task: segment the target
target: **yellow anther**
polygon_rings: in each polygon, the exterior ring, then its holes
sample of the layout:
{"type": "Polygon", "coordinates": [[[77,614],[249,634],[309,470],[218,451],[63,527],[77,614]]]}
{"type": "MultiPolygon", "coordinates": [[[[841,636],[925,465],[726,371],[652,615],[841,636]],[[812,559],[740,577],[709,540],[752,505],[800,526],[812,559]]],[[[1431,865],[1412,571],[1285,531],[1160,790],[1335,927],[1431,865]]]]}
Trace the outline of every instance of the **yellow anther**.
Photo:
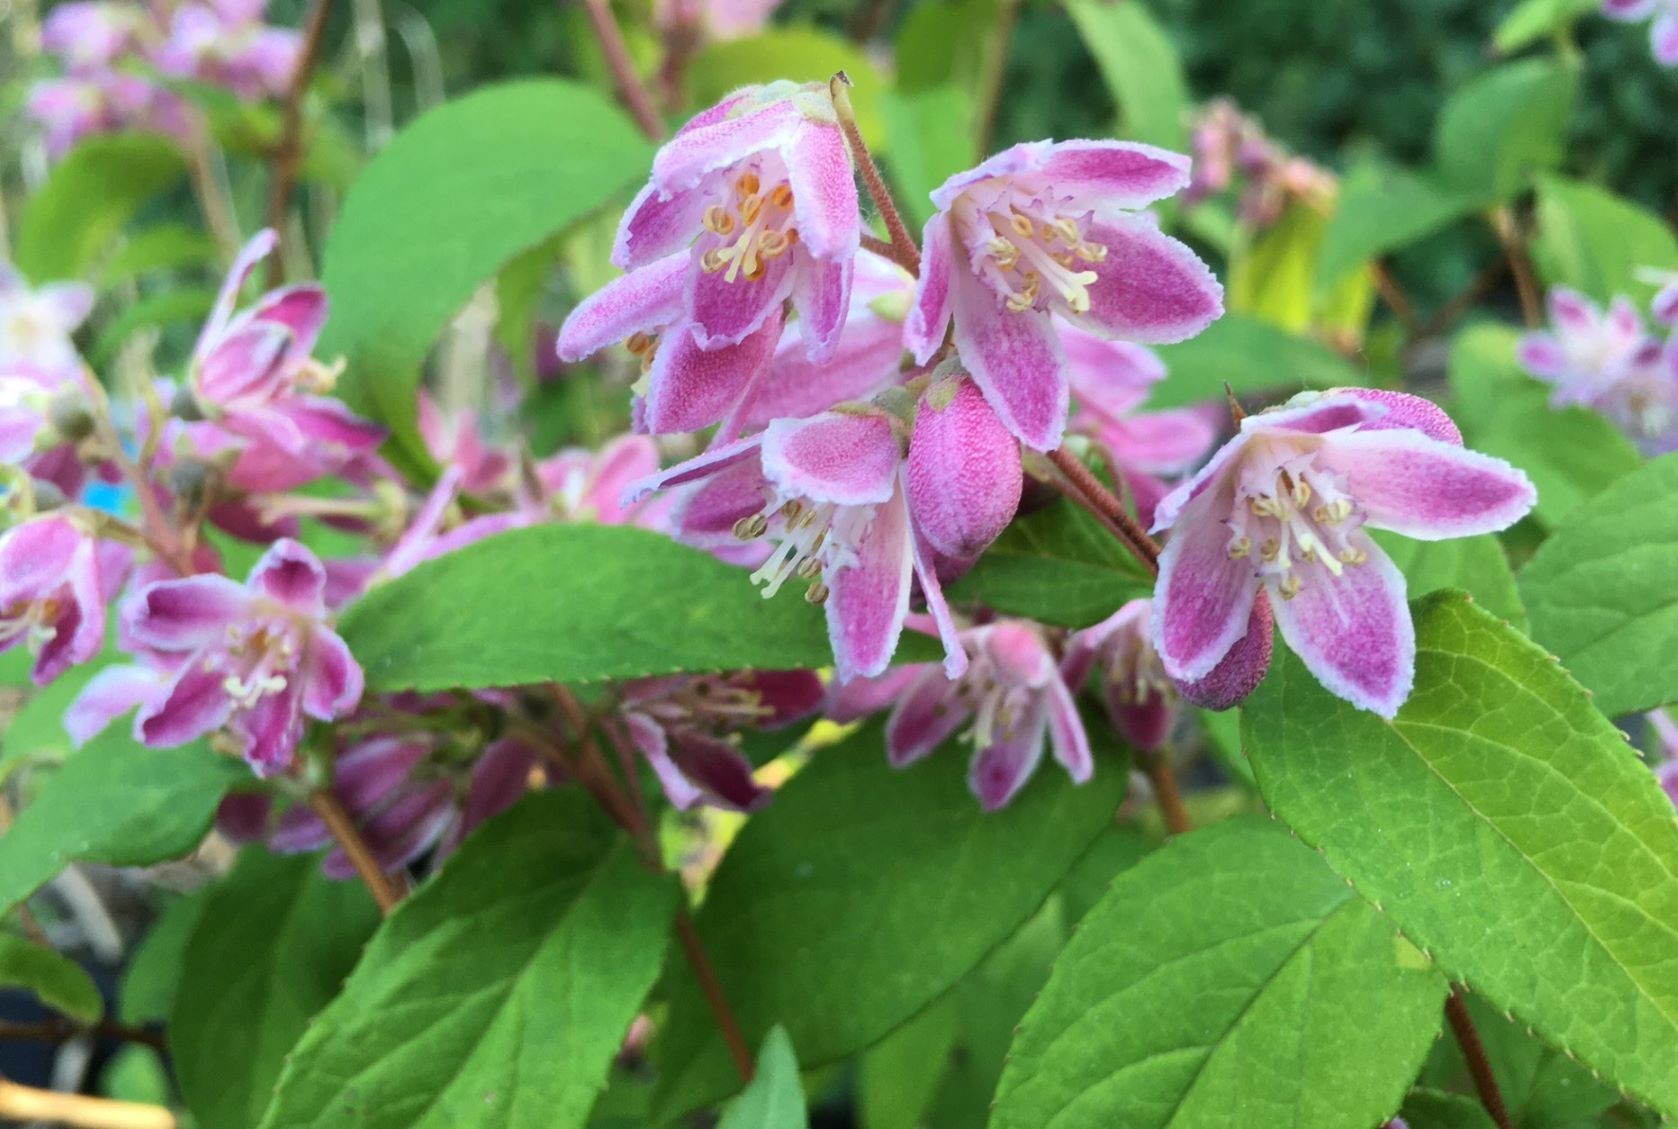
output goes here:
{"type": "Polygon", "coordinates": [[[1298,594],[1303,586],[1297,576],[1290,573],[1279,586],[1278,591],[1284,600],[1291,600],[1298,594]]]}
{"type": "Polygon", "coordinates": [[[790,242],[781,232],[775,231],[764,232],[759,241],[759,254],[766,259],[773,259],[785,253],[790,247],[790,242]]]}
{"type": "Polygon", "coordinates": [[[1019,248],[1012,242],[1004,238],[993,238],[987,246],[987,250],[1000,268],[1005,271],[1010,270],[1017,264],[1020,256],[1019,248]]]}
{"type": "Polygon", "coordinates": [[[643,355],[655,346],[657,339],[644,332],[635,332],[625,342],[625,346],[628,351],[637,356],[643,355]]]}
{"type": "Polygon", "coordinates": [[[1053,223],[1054,229],[1058,232],[1063,240],[1070,246],[1077,246],[1080,241],[1080,233],[1074,221],[1069,218],[1063,217],[1053,223]]]}
{"type": "Polygon", "coordinates": [[[754,223],[761,212],[764,204],[764,198],[755,195],[746,198],[741,202],[740,213],[743,221],[748,224],[754,223]]]}
{"type": "Polygon", "coordinates": [[[701,268],[706,273],[715,273],[724,269],[733,257],[720,249],[714,248],[705,252],[701,258],[701,268]]]}
{"type": "Polygon", "coordinates": [[[1009,220],[1013,229],[1021,238],[1032,238],[1034,231],[1034,226],[1029,218],[1015,211],[1009,220]]]}
{"type": "Polygon", "coordinates": [[[1337,553],[1337,558],[1345,564],[1358,565],[1368,562],[1368,555],[1366,551],[1348,547],[1337,553]]]}
{"type": "Polygon", "coordinates": [[[743,541],[752,540],[764,534],[767,529],[767,518],[760,513],[739,520],[734,524],[733,531],[735,537],[743,541]]]}
{"type": "Polygon", "coordinates": [[[719,205],[712,205],[706,209],[703,218],[703,224],[709,230],[719,235],[727,235],[734,229],[735,223],[733,215],[719,205]]]}
{"type": "Polygon", "coordinates": [[[755,172],[749,170],[744,172],[737,178],[735,186],[738,194],[743,197],[749,197],[755,195],[759,190],[761,186],[759,178],[755,172]]]}
{"type": "Polygon", "coordinates": [[[780,508],[781,515],[789,522],[796,521],[802,512],[802,505],[798,500],[794,499],[785,502],[780,508]]]}
{"type": "Polygon", "coordinates": [[[770,195],[771,202],[781,209],[790,208],[793,202],[793,193],[789,184],[783,182],[774,189],[770,195]]]}
{"type": "Polygon", "coordinates": [[[1280,545],[1278,541],[1274,539],[1268,539],[1260,546],[1260,553],[1263,560],[1267,562],[1273,562],[1278,558],[1280,551],[1280,545]]]}
{"type": "Polygon", "coordinates": [[[799,576],[808,579],[815,577],[821,571],[822,563],[819,557],[809,556],[800,562],[796,571],[799,576]]]}
{"type": "Polygon", "coordinates": [[[1231,543],[1228,548],[1228,556],[1232,559],[1241,559],[1246,557],[1250,554],[1252,546],[1250,538],[1246,536],[1241,536],[1231,543]]]}
{"type": "Polygon", "coordinates": [[[806,601],[813,605],[818,606],[824,605],[829,595],[829,589],[827,585],[818,579],[808,587],[805,594],[806,601]]]}
{"type": "Polygon", "coordinates": [[[1307,482],[1301,479],[1294,484],[1292,493],[1294,502],[1297,507],[1304,507],[1310,500],[1312,496],[1312,490],[1307,482]]]}
{"type": "Polygon", "coordinates": [[[1076,260],[1070,252],[1061,252],[1050,255],[1055,262],[1069,270],[1073,267],[1076,260]]]}
{"type": "Polygon", "coordinates": [[[1268,496],[1258,496],[1250,500],[1249,507],[1254,516],[1277,516],[1278,512],[1277,508],[1268,496]]]}
{"type": "Polygon", "coordinates": [[[1074,249],[1077,256],[1087,262],[1099,263],[1104,261],[1108,253],[1108,249],[1105,245],[1091,242],[1080,242],[1074,249]]]}

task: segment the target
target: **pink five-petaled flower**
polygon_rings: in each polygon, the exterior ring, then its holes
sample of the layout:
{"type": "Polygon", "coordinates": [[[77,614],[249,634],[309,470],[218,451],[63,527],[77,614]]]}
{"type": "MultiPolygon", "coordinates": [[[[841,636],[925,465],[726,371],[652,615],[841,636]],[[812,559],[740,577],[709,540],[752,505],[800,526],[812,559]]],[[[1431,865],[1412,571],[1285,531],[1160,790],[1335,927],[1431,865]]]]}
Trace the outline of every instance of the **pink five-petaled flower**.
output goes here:
{"type": "Polygon", "coordinates": [[[0,536],[0,652],[25,642],[36,655],[32,678],[37,685],[47,685],[72,665],[87,662],[100,652],[105,635],[106,605],[126,576],[130,553],[122,546],[102,544],[71,516],[51,515],[29,520],[0,536]]]}
{"type": "Polygon", "coordinates": [[[1664,348],[1660,340],[1647,332],[1639,312],[1629,299],[1616,297],[1606,312],[1585,296],[1567,288],[1554,287],[1547,296],[1552,329],[1523,335],[1518,347],[1518,360],[1530,373],[1554,387],[1551,403],[1556,407],[1583,405],[1608,417],[1647,454],[1660,454],[1678,447],[1678,351],[1664,348]]]}
{"type": "Polygon", "coordinates": [[[277,240],[272,230],[263,230],[245,246],[225,282],[194,351],[190,382],[199,406],[210,418],[185,425],[185,432],[205,456],[234,444],[240,451],[228,477],[232,486],[247,491],[285,491],[338,469],[353,457],[372,452],[383,439],[384,430],[353,415],[341,402],[327,396],[336,374],[311,356],[329,308],[325,293],[316,285],[299,285],[268,292],[253,306],[235,315],[240,290],[259,262],[274,250],[277,240]]]}
{"type": "Polygon", "coordinates": [[[1086,782],[1093,774],[1093,761],[1086,732],[1070,688],[1037,626],[1024,621],[1005,620],[960,632],[959,641],[969,659],[964,674],[953,680],[935,664],[914,664],[894,669],[882,677],[835,687],[828,713],[835,721],[850,721],[895,702],[885,728],[888,757],[893,767],[905,767],[926,756],[971,721],[964,736],[976,747],[969,771],[969,785],[987,812],[1008,804],[1037,768],[1047,742],[1075,784],[1086,782]]]}
{"type": "Polygon", "coordinates": [[[208,574],[152,583],[132,595],[122,611],[126,637],[170,663],[178,662],[167,695],[143,705],[136,724],[141,739],[150,746],[174,746],[226,727],[238,738],[243,756],[260,776],[285,771],[302,736],[306,717],[327,721],[347,715],[359,702],[363,688],[363,672],[342,639],[324,624],[326,572],[318,558],[304,545],[284,538],[270,546],[243,586],[223,576],[208,574]]]}
{"type": "Polygon", "coordinates": [[[1415,642],[1404,577],[1364,530],[1365,525],[1427,541],[1499,531],[1527,514],[1537,497],[1525,475],[1501,460],[1464,449],[1456,427],[1434,404],[1400,393],[1345,388],[1328,394],[1304,394],[1280,408],[1248,417],[1204,469],[1160,501],[1154,531],[1170,529],[1154,600],[1152,634],[1167,673],[1179,682],[1203,679],[1249,634],[1256,601],[1267,596],[1284,638],[1327,689],[1358,706],[1391,718],[1410,693],[1414,675],[1415,642]]]}
{"type": "Polygon", "coordinates": [[[1136,210],[1181,190],[1189,179],[1187,158],[1147,146],[1120,142],[1072,141],[1022,143],[947,181],[931,195],[939,210],[925,228],[923,268],[904,339],[922,365],[939,349],[953,317],[955,347],[1003,421],[1027,446],[1046,451],[1059,445],[1069,409],[1066,360],[1053,318],[1055,314],[1102,338],[1158,343],[1180,341],[1201,331],[1222,312],[1222,290],[1205,265],[1186,246],[1162,233],[1152,215],[1136,210]]]}
{"type": "Polygon", "coordinates": [[[971,561],[1003,529],[1017,508],[1022,480],[1018,446],[968,381],[936,381],[917,407],[912,427],[887,410],[869,405],[849,406],[802,420],[774,420],[765,432],[714,450],[635,485],[627,496],[632,500],[658,489],[698,482],[674,516],[678,537],[710,549],[731,536],[740,540],[769,539],[776,547],[752,576],[769,597],[794,576],[811,580],[805,598],[824,606],[840,681],[880,673],[890,661],[909,610],[912,578],[918,580],[945,644],[952,678],[966,665],[934,566],[935,554],[971,561]]]}
{"type": "Polygon", "coordinates": [[[1638,22],[1652,18],[1650,34],[1653,55],[1661,65],[1669,67],[1678,66],[1678,0],[1603,0],[1602,10],[1609,18],[1624,22],[1638,22]]]}

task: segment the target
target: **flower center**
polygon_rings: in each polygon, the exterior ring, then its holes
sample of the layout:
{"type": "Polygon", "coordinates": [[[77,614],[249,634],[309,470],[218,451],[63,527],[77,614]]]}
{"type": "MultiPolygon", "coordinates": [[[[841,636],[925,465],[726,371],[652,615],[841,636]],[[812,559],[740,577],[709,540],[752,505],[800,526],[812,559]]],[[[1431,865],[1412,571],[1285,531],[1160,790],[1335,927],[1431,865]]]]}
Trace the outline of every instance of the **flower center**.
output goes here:
{"type": "Polygon", "coordinates": [[[1109,252],[1106,246],[1084,238],[1084,225],[1075,217],[1055,212],[1038,201],[1011,201],[983,209],[966,193],[957,203],[956,216],[966,245],[977,248],[985,261],[985,274],[1002,295],[1007,309],[1018,314],[1030,309],[1046,309],[1057,303],[1074,313],[1086,313],[1092,304],[1089,289],[1100,277],[1087,265],[1102,262],[1109,252]]]}
{"type": "Polygon", "coordinates": [[[38,654],[58,636],[56,624],[64,605],[58,598],[48,597],[15,605],[0,614],[0,640],[11,640],[21,635],[26,637],[26,645],[32,654],[38,654]]]}
{"type": "Polygon", "coordinates": [[[1174,695],[1175,691],[1164,670],[1163,665],[1146,632],[1138,629],[1112,651],[1107,673],[1107,678],[1119,701],[1131,705],[1142,705],[1156,698],[1165,699],[1174,695]]]}
{"type": "Polygon", "coordinates": [[[763,276],[768,262],[785,254],[798,242],[791,187],[784,179],[765,190],[758,173],[748,170],[736,179],[726,204],[712,204],[703,215],[703,225],[713,238],[701,257],[701,268],[708,273],[725,272],[725,280],[731,283],[741,277],[755,281],[763,276]]]}
{"type": "Polygon", "coordinates": [[[777,542],[776,550],[750,577],[755,584],[763,584],[763,597],[773,597],[785,581],[795,575],[814,581],[806,591],[806,600],[818,606],[826,601],[830,588],[821,577],[829,569],[853,567],[858,561],[854,548],[872,518],[872,506],[846,506],[795,499],[772,501],[764,510],[738,521],[733,529],[737,539],[748,540],[767,535],[777,542]]]}
{"type": "Polygon", "coordinates": [[[297,646],[291,632],[278,625],[260,624],[248,632],[241,625],[233,624],[226,627],[227,645],[225,651],[230,669],[222,681],[222,688],[238,707],[252,709],[266,696],[284,691],[288,684],[286,676],[278,671],[291,669],[297,657],[297,646]]]}
{"type": "Polygon", "coordinates": [[[1366,563],[1369,553],[1351,543],[1351,535],[1363,525],[1363,515],[1344,492],[1339,477],[1315,465],[1314,456],[1307,454],[1276,467],[1270,472],[1245,476],[1237,490],[1227,552],[1231,559],[1255,558],[1260,577],[1284,599],[1291,599],[1304,587],[1304,577],[1317,576],[1339,577],[1347,567],[1366,563]]]}
{"type": "Polygon", "coordinates": [[[763,704],[761,692],[722,679],[692,678],[681,682],[656,700],[635,703],[633,709],[654,718],[664,725],[697,725],[709,730],[727,730],[748,726],[772,715],[773,710],[763,704]]]}

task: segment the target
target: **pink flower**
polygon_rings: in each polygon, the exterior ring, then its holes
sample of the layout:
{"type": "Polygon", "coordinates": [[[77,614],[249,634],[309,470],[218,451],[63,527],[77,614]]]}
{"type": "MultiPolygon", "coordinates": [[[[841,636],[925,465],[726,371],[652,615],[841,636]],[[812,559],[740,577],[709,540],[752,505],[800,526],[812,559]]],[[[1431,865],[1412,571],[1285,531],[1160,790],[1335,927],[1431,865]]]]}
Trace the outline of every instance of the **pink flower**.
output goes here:
{"type": "Polygon", "coordinates": [[[679,676],[635,681],[624,686],[621,715],[629,742],[647,759],[672,805],[684,811],[701,802],[730,810],[756,811],[769,801],[771,792],[753,780],[751,764],[725,734],[748,727],[774,731],[815,713],[822,703],[825,689],[814,671],[778,672],[749,672],[719,676],[679,676]]]}
{"type": "Polygon", "coordinates": [[[1123,142],[1073,141],[1020,144],[945,182],[931,197],[940,210],[925,226],[923,268],[904,339],[924,365],[940,347],[953,318],[955,345],[974,379],[1010,430],[1029,446],[1046,451],[1059,445],[1069,409],[1066,360],[1053,314],[1099,337],[1154,343],[1179,341],[1199,332],[1222,312],[1222,290],[1205,265],[1183,244],[1161,233],[1153,216],[1136,210],[1181,190],[1189,178],[1187,158],[1151,147],[1123,142]]]}
{"type": "Polygon", "coordinates": [[[510,455],[485,444],[479,432],[479,422],[476,411],[463,410],[451,418],[446,417],[433,398],[423,389],[418,396],[418,429],[429,453],[440,465],[458,467],[461,472],[461,488],[469,493],[479,494],[488,493],[504,485],[512,472],[513,460],[510,455]]]}
{"type": "Polygon", "coordinates": [[[155,30],[150,15],[141,4],[79,1],[55,6],[41,24],[41,48],[60,58],[71,73],[84,73],[106,67],[139,50],[155,30]]]}
{"type": "Polygon", "coordinates": [[[1523,335],[1518,347],[1517,358],[1530,373],[1554,387],[1552,406],[1582,405],[1604,414],[1650,455],[1678,448],[1678,350],[1666,349],[1659,340],[1648,333],[1635,306],[1623,296],[1615,299],[1605,314],[1593,301],[1570,289],[1555,286],[1547,296],[1552,329],[1523,335]]]}
{"type": "Polygon", "coordinates": [[[1331,394],[1304,394],[1280,409],[1249,416],[1205,468],[1166,497],[1156,510],[1154,529],[1173,531],[1161,557],[1151,634],[1168,675],[1181,683],[1205,679],[1250,635],[1256,600],[1265,595],[1287,642],[1328,690],[1362,708],[1391,718],[1408,696],[1413,680],[1415,643],[1404,577],[1362,529],[1366,525],[1429,541],[1502,530],[1529,512],[1537,496],[1526,476],[1501,460],[1463,449],[1457,427],[1432,403],[1399,393],[1344,388],[1331,394]]]}
{"type": "Polygon", "coordinates": [[[1678,66],[1678,0],[1603,0],[1603,13],[1610,18],[1624,22],[1637,22],[1652,18],[1650,33],[1653,56],[1660,64],[1667,67],[1678,66]]]}
{"type": "Polygon", "coordinates": [[[49,415],[56,382],[32,370],[17,368],[9,371],[0,369],[0,463],[19,464],[39,453],[44,444],[50,444],[52,437],[49,415]]]}
{"type": "Polygon", "coordinates": [[[1177,693],[1159,658],[1149,634],[1153,601],[1144,598],[1130,601],[1102,622],[1070,636],[1061,668],[1064,681],[1075,690],[1083,685],[1091,669],[1100,671],[1100,687],[1108,715],[1120,735],[1135,748],[1146,753],[1159,749],[1169,737],[1176,710],[1177,693]]]}
{"type": "Polygon", "coordinates": [[[311,357],[327,312],[327,298],[319,286],[303,285],[274,290],[237,315],[233,312],[246,279],[277,244],[274,232],[264,230],[248,243],[228,276],[195,348],[191,374],[192,391],[208,420],[186,424],[183,429],[202,454],[209,455],[232,444],[240,451],[227,479],[234,488],[253,492],[287,490],[339,469],[355,457],[370,454],[383,439],[383,429],[353,415],[342,403],[323,394],[331,389],[336,373],[311,357]]]}
{"type": "Polygon", "coordinates": [[[301,52],[301,36],[295,31],[260,24],[261,5],[251,5],[247,11],[229,11],[229,6],[188,3],[174,9],[166,40],[155,50],[155,63],[163,73],[222,86],[246,101],[285,93],[301,52]]]}
{"type": "Polygon", "coordinates": [[[975,746],[968,783],[987,812],[1006,806],[1030,777],[1042,758],[1046,741],[1075,784],[1087,782],[1094,770],[1087,736],[1070,688],[1037,626],[1024,621],[1006,620],[960,632],[960,643],[970,660],[962,676],[952,680],[935,664],[900,666],[883,677],[837,687],[828,714],[838,721],[852,720],[894,701],[886,730],[888,759],[900,769],[924,757],[966,726],[964,737],[975,746]]]}
{"type": "Polygon", "coordinates": [[[102,544],[71,516],[53,515],[31,519],[0,536],[0,652],[25,642],[36,656],[32,680],[43,687],[72,666],[92,660],[100,651],[104,642],[107,603],[126,577],[130,554],[120,546],[102,544]]]}
{"type": "Polygon", "coordinates": [[[783,0],[654,0],[654,21],[665,34],[693,35],[699,32],[708,41],[725,41],[744,37],[761,31],[783,0]]]}
{"type": "Polygon", "coordinates": [[[0,260],[0,373],[24,368],[55,385],[76,377],[84,367],[70,336],[85,321],[95,303],[93,287],[80,283],[55,283],[32,289],[10,265],[0,260]]]}
{"type": "Polygon", "coordinates": [[[1656,320],[1669,327],[1678,327],[1678,276],[1668,276],[1652,301],[1651,306],[1652,315],[1656,320]]]}
{"type": "Polygon", "coordinates": [[[243,586],[216,574],[152,583],[134,593],[122,609],[125,635],[173,672],[167,696],[143,705],[135,725],[142,740],[149,746],[174,746],[223,728],[234,734],[246,759],[261,776],[288,768],[308,718],[327,721],[346,716],[360,702],[363,673],[341,638],[324,624],[326,572],[307,547],[286,538],[269,547],[243,586]]]}
{"type": "Polygon", "coordinates": [[[30,86],[26,107],[29,116],[43,129],[47,153],[55,160],[63,157],[80,140],[89,135],[130,131],[161,133],[184,143],[193,140],[198,119],[183,98],[147,78],[121,71],[109,70],[55,79],[43,79],[30,86]]]}

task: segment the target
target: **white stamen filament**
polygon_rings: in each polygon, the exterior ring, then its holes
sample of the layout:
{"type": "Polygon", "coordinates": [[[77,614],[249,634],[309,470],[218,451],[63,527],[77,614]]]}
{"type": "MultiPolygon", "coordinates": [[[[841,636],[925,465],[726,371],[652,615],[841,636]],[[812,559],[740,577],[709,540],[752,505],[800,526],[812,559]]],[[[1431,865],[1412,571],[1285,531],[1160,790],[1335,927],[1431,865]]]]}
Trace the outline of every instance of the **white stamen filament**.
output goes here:
{"type": "Polygon", "coordinates": [[[1090,288],[1100,279],[1097,271],[1077,267],[1104,261],[1109,250],[1103,245],[1085,240],[1078,217],[1053,212],[1037,200],[1017,196],[981,211],[972,191],[958,198],[953,213],[958,230],[966,245],[980,247],[988,262],[983,274],[1003,298],[1006,308],[1013,312],[1058,306],[1071,313],[1086,313],[1091,307],[1090,288]]]}
{"type": "Polygon", "coordinates": [[[774,500],[761,512],[736,523],[735,535],[745,541],[767,534],[778,542],[772,555],[750,576],[754,584],[763,585],[763,598],[770,598],[794,575],[813,580],[806,598],[818,604],[824,601],[830,588],[823,578],[831,569],[855,566],[857,560],[854,548],[872,518],[873,506],[841,506],[831,503],[812,503],[803,499],[774,500]]]}
{"type": "Polygon", "coordinates": [[[1311,578],[1340,578],[1347,567],[1365,564],[1369,553],[1352,542],[1352,535],[1360,529],[1364,520],[1354,501],[1344,493],[1341,479],[1315,464],[1313,455],[1307,454],[1278,463],[1275,452],[1258,449],[1252,457],[1267,460],[1272,470],[1258,469],[1242,481],[1231,518],[1227,555],[1234,560],[1248,558],[1257,546],[1255,565],[1258,574],[1284,600],[1294,598],[1311,578]]]}

